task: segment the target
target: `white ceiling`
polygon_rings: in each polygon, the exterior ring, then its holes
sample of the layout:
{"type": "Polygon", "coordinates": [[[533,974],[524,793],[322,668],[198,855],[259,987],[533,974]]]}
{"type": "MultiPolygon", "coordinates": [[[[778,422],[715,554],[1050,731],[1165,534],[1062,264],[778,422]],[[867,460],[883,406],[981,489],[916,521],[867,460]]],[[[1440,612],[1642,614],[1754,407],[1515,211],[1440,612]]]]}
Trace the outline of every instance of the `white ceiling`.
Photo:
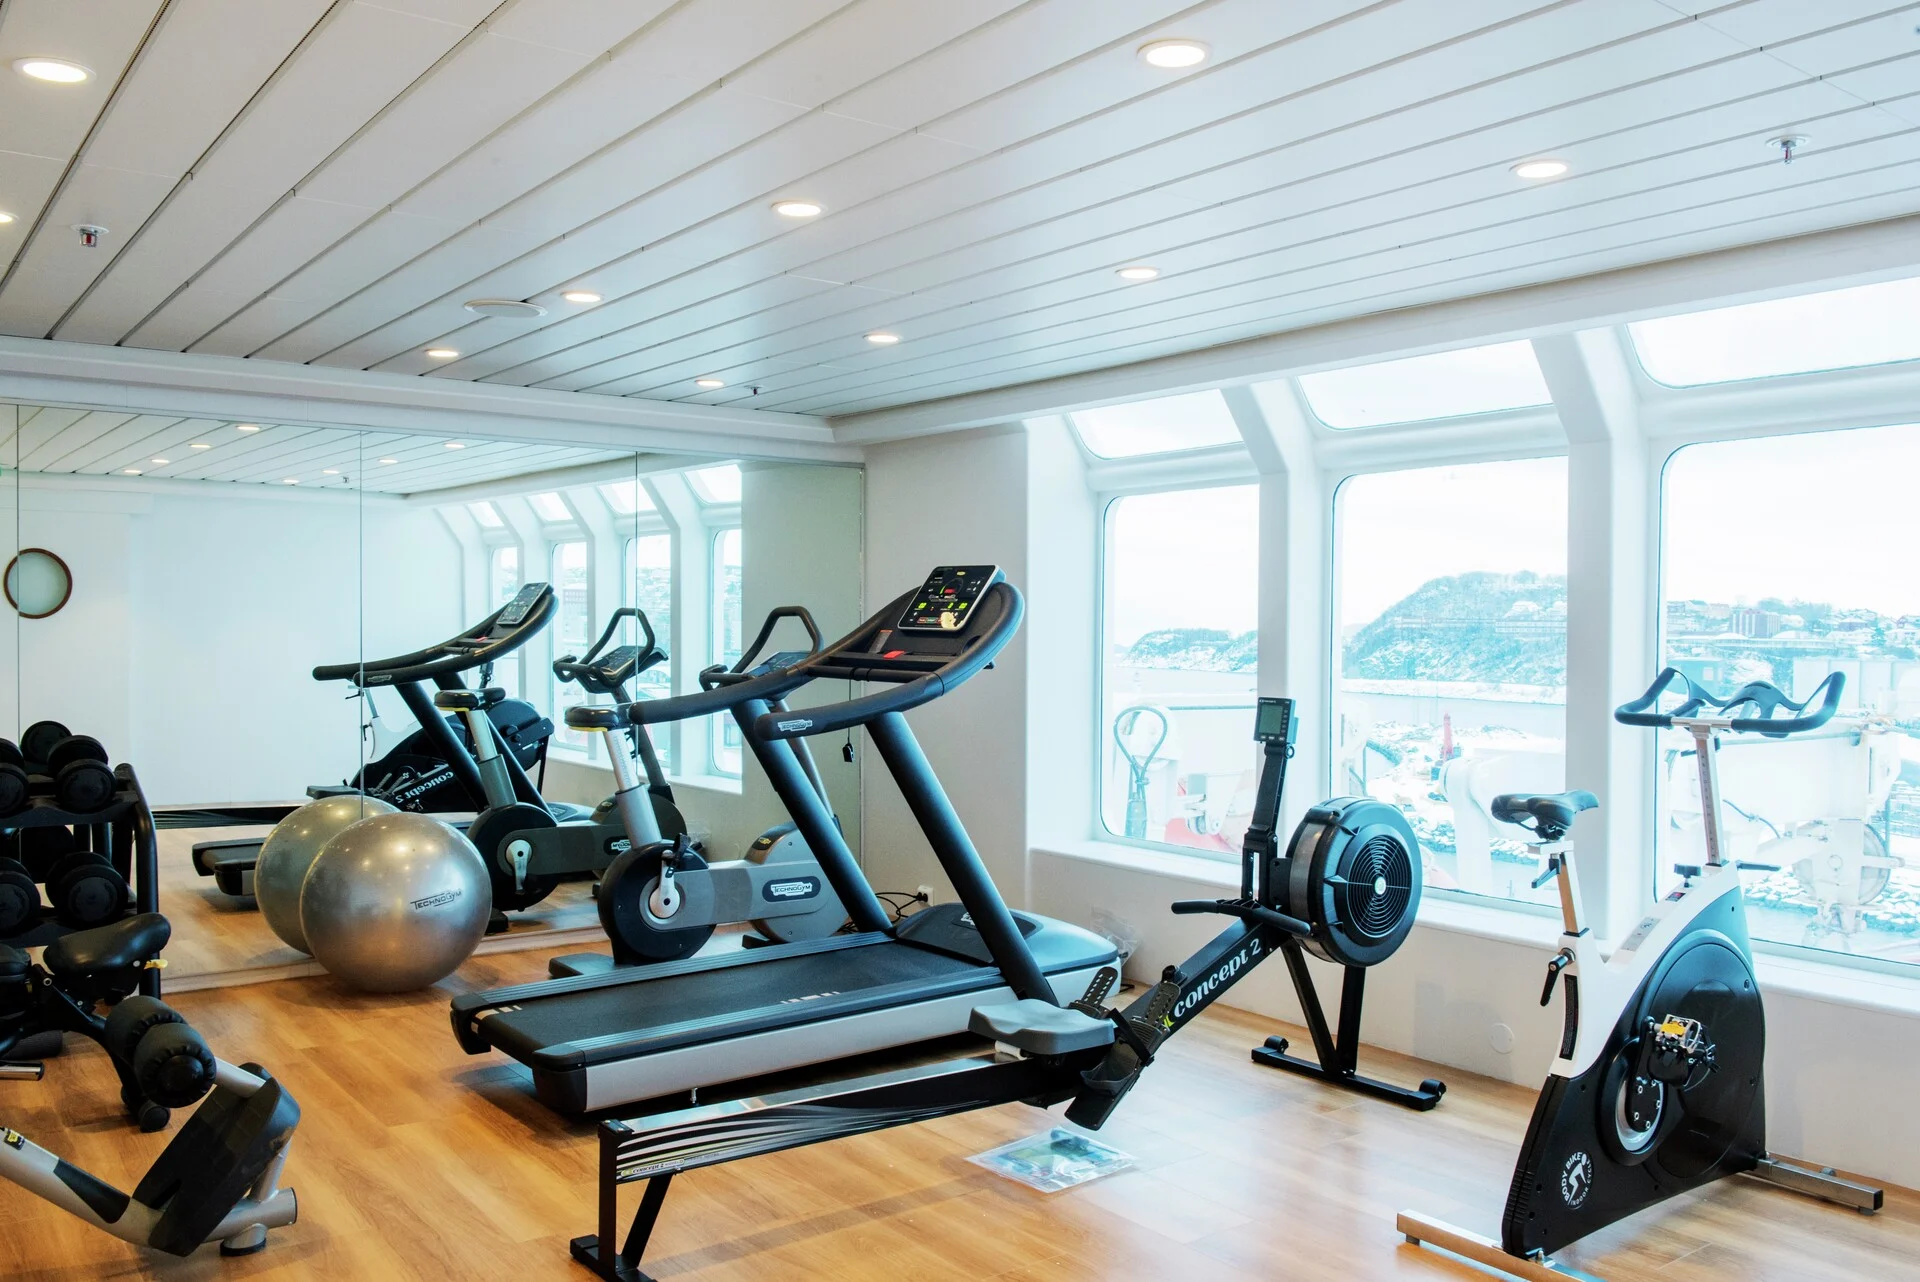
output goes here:
{"type": "Polygon", "coordinates": [[[405,494],[444,489],[631,456],[631,452],[539,444],[468,440],[451,450],[443,438],[256,422],[245,432],[233,421],[25,406],[0,406],[0,471],[120,477],[132,469],[143,477],[279,485],[292,481],[302,487],[405,494]]]}
{"type": "Polygon", "coordinates": [[[1920,211],[1920,4],[1870,0],[1380,0],[1101,0],[0,0],[0,207],[18,218],[0,229],[0,333],[838,416],[1110,366],[1339,319],[1920,211]],[[1143,41],[1173,34],[1209,41],[1214,57],[1196,72],[1158,72],[1135,56],[1143,41]],[[3,66],[28,53],[72,58],[99,73],[77,88],[30,82],[3,66]],[[550,308],[539,322],[475,319],[460,304],[473,297],[527,298],[550,308]],[[1574,166],[1568,178],[1530,186],[1508,172],[1515,161],[1545,153],[1574,166]],[[782,195],[821,200],[830,212],[801,225],[770,212],[782,195]],[[1127,286],[1112,273],[1128,261],[1159,265],[1161,280],[1127,286]],[[1784,132],[1812,139],[1790,167],[1766,143],[1784,132]],[[100,249],[80,248],[74,223],[109,227],[100,249]],[[561,302],[570,286],[604,294],[598,307],[561,302]],[[892,349],[863,341],[877,327],[903,335],[892,349]],[[465,354],[444,365],[422,355],[437,343],[465,354]]]}

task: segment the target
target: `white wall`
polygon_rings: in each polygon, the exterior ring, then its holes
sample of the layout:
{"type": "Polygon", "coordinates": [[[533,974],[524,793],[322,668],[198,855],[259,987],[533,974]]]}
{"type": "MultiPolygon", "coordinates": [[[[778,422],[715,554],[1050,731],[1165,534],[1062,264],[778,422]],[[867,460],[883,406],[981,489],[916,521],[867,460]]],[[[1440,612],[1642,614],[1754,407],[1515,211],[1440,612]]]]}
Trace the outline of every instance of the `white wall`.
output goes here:
{"type": "MultiPolygon", "coordinates": [[[[996,563],[1023,590],[1028,579],[1027,437],[1019,428],[993,428],[873,447],[867,457],[867,599],[872,610],[923,583],[928,572],[938,565],[996,563]]],[[[1017,903],[1025,872],[1027,768],[1025,753],[1030,632],[1024,628],[991,669],[960,690],[911,714],[910,724],[957,807],[991,875],[1017,903]]],[[[882,762],[862,744],[865,867],[876,890],[911,890],[928,883],[944,898],[953,897],[927,844],[882,762]]]]}
{"type": "MultiPolygon", "coordinates": [[[[363,607],[367,654],[403,652],[441,639],[463,626],[457,545],[432,510],[369,497],[364,509],[365,578],[355,570],[362,545],[362,507],[340,498],[184,482],[62,484],[25,479],[22,541],[56,550],[74,570],[74,600],[49,620],[19,621],[21,706],[13,706],[11,687],[0,698],[8,728],[48,716],[102,739],[117,760],[131,761],[154,803],[296,799],[310,783],[340,781],[354,769],[359,753],[356,711],[343,684],[312,681],[315,664],[350,661],[360,653],[363,607]]],[[[379,706],[396,731],[412,722],[391,694],[379,706]]]]}

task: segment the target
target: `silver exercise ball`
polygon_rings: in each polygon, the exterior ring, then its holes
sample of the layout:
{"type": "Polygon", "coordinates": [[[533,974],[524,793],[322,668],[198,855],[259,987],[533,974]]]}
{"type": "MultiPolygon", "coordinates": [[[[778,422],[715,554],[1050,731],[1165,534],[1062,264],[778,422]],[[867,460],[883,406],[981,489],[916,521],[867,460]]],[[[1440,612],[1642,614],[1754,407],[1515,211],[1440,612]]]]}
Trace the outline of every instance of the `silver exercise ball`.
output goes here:
{"type": "Polygon", "coordinates": [[[314,958],[349,987],[371,992],[407,992],[433,984],[457,968],[484,937],[491,910],[491,887],[484,861],[472,843],[448,825],[423,815],[398,812],[355,821],[327,842],[311,867],[299,898],[302,927],[314,958]]]}
{"type": "Polygon", "coordinates": [[[396,807],[379,799],[357,795],[342,795],[317,800],[298,808],[277,824],[261,846],[254,873],[255,897],[262,916],[281,940],[303,953],[311,953],[300,920],[300,893],[308,871],[324,845],[344,828],[364,818],[395,813],[396,807]]]}

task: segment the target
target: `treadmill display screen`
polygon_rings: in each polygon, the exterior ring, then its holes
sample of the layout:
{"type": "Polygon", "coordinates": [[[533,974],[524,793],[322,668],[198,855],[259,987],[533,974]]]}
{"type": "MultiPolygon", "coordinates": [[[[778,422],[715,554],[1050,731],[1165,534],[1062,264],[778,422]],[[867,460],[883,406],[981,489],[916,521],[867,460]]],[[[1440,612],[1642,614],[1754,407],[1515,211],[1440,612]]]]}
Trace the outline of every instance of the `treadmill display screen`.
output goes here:
{"type": "Polygon", "coordinates": [[[542,595],[549,588],[547,583],[528,583],[522,587],[504,608],[495,623],[496,628],[517,626],[523,623],[542,595]]]}
{"type": "Polygon", "coordinates": [[[1295,730],[1293,718],[1293,701],[1287,698],[1265,697],[1258,700],[1254,737],[1258,742],[1289,744],[1293,741],[1295,730]]]}
{"type": "Polygon", "coordinates": [[[960,630],[986,589],[999,579],[999,567],[992,565],[941,566],[934,570],[901,617],[897,626],[905,630],[948,632],[960,630]]]}

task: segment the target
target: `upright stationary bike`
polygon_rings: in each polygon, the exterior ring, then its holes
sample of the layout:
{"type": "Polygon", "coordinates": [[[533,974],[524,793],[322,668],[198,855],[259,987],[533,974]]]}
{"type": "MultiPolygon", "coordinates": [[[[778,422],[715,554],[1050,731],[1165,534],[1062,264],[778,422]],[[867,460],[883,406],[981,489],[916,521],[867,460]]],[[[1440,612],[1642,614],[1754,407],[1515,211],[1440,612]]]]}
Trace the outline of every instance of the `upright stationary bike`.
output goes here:
{"type": "Polygon", "coordinates": [[[1844,677],[1833,673],[1802,703],[1771,685],[1756,681],[1721,699],[1669,667],[1641,697],[1615,711],[1622,725],[1685,730],[1696,745],[1706,863],[1677,865],[1683,883],[1661,899],[1606,959],[1585,921],[1569,834],[1578,814],[1599,804],[1588,791],[1496,797],[1493,817],[1531,830],[1545,870],[1538,884],[1557,879],[1564,925],[1561,947],[1549,964],[1542,1005],[1549,1003],[1557,980],[1563,988],[1565,1020],[1560,1049],[1535,1108],[1509,1191],[1500,1242],[1409,1212],[1397,1217],[1401,1233],[1514,1275],[1543,1282],[1575,1276],[1552,1263],[1551,1253],[1639,1210],[1726,1176],[1747,1174],[1863,1211],[1880,1209],[1882,1190],[1837,1178],[1831,1171],[1782,1162],[1766,1151],[1763,1079],[1765,1028],[1738,876],[1745,865],[1723,857],[1717,751],[1722,732],[1786,736],[1825,725],[1838,707],[1844,677]],[[1669,689],[1685,696],[1669,713],[1656,710],[1669,689]]]}

